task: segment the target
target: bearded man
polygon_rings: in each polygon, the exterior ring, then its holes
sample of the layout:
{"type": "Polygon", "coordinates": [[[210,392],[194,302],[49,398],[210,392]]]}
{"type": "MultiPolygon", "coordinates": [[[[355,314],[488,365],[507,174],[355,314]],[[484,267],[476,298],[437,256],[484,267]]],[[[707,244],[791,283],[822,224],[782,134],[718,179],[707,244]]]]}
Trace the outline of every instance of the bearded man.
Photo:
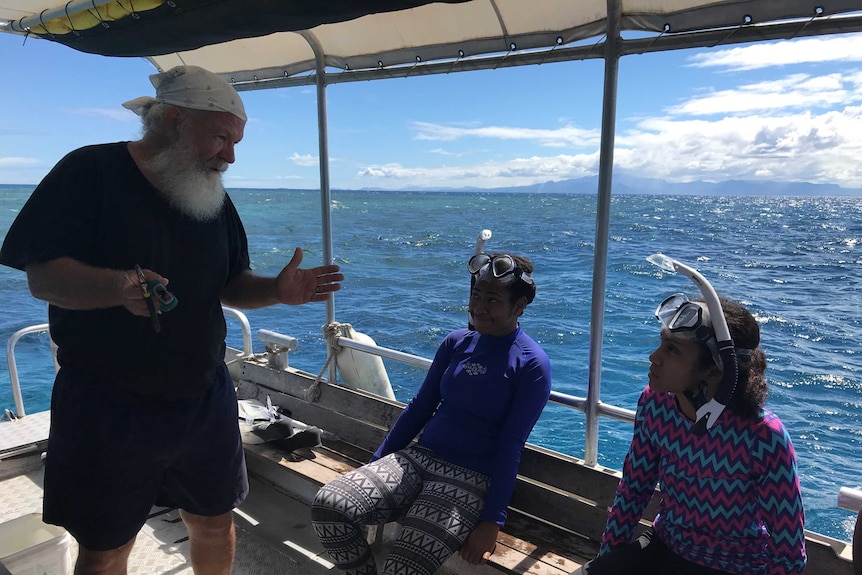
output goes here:
{"type": "Polygon", "coordinates": [[[25,271],[32,295],[49,303],[50,334],[58,347],[59,366],[51,402],[51,426],[45,468],[43,520],[65,527],[80,544],[75,574],[122,574],[137,534],[154,504],[177,506],[189,532],[192,564],[196,575],[230,574],[235,545],[232,509],[243,501],[249,489],[237,420],[237,397],[224,361],[226,328],[221,304],[250,309],[278,303],[294,305],[328,300],[344,278],[335,264],[300,270],[302,252],[299,248],[277,277],[262,277],[251,273],[246,236],[240,219],[222,184],[222,174],[235,159],[234,147],[242,138],[247,116],[235,88],[217,75],[195,66],[181,66],[151,77],[157,96],[133,99],[123,105],[142,116],[143,134],[141,140],[83,147],[66,155],[40,183],[9,230],[0,253],[0,263],[25,271]],[[162,310],[154,289],[173,294],[176,306],[162,310]]]}

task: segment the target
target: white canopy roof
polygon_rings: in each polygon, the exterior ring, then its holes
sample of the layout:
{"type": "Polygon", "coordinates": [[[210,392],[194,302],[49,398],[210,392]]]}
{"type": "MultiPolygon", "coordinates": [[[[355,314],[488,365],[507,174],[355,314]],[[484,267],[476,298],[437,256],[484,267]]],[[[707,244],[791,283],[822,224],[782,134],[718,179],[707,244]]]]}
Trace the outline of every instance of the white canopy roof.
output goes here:
{"type": "Polygon", "coordinates": [[[432,2],[425,0],[205,0],[74,0],[65,4],[59,0],[0,0],[0,31],[36,34],[82,51],[121,56],[147,56],[159,70],[183,63],[199,65],[239,82],[260,82],[276,79],[273,85],[310,82],[296,77],[314,70],[316,50],[330,72],[346,72],[344,80],[445,71],[454,67],[487,67],[475,62],[492,54],[496,65],[509,65],[525,58],[576,59],[604,56],[595,46],[608,31],[608,11],[619,10],[619,28],[624,40],[624,53],[857,30],[861,29],[858,0],[835,0],[827,5],[810,0],[455,0],[432,2]]]}

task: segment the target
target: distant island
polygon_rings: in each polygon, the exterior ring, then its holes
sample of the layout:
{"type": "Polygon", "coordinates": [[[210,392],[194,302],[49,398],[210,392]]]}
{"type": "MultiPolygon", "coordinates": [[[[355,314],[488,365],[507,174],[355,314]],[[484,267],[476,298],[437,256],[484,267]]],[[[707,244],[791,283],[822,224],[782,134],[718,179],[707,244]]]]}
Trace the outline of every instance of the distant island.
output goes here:
{"type": "MultiPolygon", "coordinates": [[[[612,194],[617,195],[692,195],[737,196],[743,195],[758,196],[809,196],[822,197],[862,195],[862,188],[843,188],[835,184],[821,184],[806,182],[782,182],[739,180],[731,180],[719,182],[709,182],[697,181],[681,183],[675,183],[653,178],[644,178],[622,174],[615,174],[612,183],[612,194]]],[[[510,193],[585,194],[596,194],[598,187],[598,176],[589,176],[581,178],[569,179],[522,186],[489,188],[469,187],[441,187],[405,188],[396,190],[368,187],[361,191],[441,192],[510,193]]]]}
{"type": "MultiPolygon", "coordinates": [[[[612,183],[613,195],[690,195],[713,196],[805,196],[817,197],[862,196],[862,188],[843,188],[835,184],[822,184],[806,182],[788,182],[737,180],[714,182],[697,181],[681,183],[674,183],[659,179],[638,177],[625,174],[615,174],[612,183]]],[[[520,186],[486,188],[474,187],[434,187],[392,188],[364,187],[359,189],[333,188],[335,192],[344,192],[455,193],[533,193],[556,194],[581,194],[596,195],[598,188],[598,175],[570,179],[520,186]]],[[[284,188],[229,188],[229,190],[258,189],[279,189],[299,191],[315,191],[314,189],[284,188]]],[[[36,187],[34,185],[16,184],[0,184],[1,189],[36,187]]]]}

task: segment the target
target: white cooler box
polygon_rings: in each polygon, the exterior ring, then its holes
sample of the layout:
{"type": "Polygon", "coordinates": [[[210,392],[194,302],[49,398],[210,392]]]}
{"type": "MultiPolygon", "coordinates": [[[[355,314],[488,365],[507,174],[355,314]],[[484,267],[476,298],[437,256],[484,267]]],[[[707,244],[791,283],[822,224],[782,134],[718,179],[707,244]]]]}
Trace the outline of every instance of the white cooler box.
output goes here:
{"type": "Polygon", "coordinates": [[[41,514],[33,513],[0,523],[0,564],[13,575],[69,575],[71,571],[71,550],[72,538],[68,532],[61,527],[42,523],[41,514]]]}

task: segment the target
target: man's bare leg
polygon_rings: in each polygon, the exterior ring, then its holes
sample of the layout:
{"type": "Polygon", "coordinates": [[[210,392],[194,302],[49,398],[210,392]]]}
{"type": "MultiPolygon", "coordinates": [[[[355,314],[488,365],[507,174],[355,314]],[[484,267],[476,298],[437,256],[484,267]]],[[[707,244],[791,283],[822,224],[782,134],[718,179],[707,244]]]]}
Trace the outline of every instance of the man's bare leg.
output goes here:
{"type": "Polygon", "coordinates": [[[130,541],[118,548],[106,551],[96,551],[87,549],[79,544],[79,550],[74,572],[75,575],[125,575],[127,572],[127,565],[128,559],[136,538],[132,538],[130,541]]]}
{"type": "Polygon", "coordinates": [[[196,515],[182,510],[180,513],[189,533],[192,565],[195,575],[230,575],[235,551],[235,531],[232,512],[210,517],[196,515]]]}

